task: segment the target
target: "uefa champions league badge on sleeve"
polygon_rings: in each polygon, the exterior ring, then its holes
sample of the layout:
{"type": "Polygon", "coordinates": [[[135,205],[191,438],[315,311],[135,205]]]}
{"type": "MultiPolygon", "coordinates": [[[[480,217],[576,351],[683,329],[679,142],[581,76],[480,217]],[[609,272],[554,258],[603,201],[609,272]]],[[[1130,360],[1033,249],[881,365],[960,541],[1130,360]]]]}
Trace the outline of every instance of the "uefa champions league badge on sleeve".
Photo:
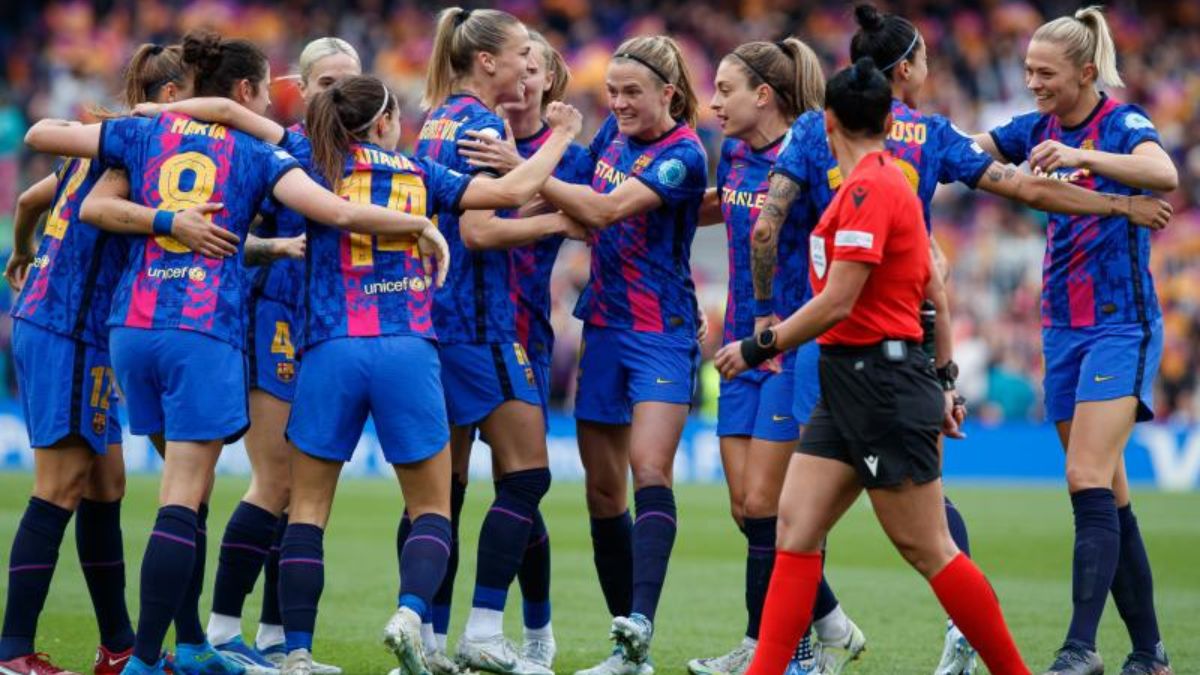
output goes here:
{"type": "Polygon", "coordinates": [[[662,163],[658,170],[658,178],[661,183],[670,187],[678,187],[683,184],[687,176],[687,168],[681,160],[673,158],[662,163]]]}

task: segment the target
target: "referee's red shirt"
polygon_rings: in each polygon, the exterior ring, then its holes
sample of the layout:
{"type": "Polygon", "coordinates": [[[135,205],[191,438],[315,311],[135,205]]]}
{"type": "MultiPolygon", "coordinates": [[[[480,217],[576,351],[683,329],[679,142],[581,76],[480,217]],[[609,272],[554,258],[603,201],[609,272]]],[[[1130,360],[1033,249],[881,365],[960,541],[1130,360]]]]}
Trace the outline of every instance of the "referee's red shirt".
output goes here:
{"type": "Polygon", "coordinates": [[[823,292],[832,263],[839,260],[865,263],[874,266],[849,317],[816,339],[819,344],[859,346],[875,344],[887,339],[920,341],[923,335],[919,313],[931,272],[930,245],[921,205],[915,192],[902,172],[885,152],[879,151],[864,156],[841,187],[810,237],[810,279],[815,295],[823,292]]]}

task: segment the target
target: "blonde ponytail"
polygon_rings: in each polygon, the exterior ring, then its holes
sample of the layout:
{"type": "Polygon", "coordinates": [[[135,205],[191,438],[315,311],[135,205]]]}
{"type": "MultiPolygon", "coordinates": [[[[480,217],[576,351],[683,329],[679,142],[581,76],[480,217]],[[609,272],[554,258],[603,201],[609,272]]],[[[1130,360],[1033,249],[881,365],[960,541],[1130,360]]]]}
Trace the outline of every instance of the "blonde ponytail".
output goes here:
{"type": "Polygon", "coordinates": [[[432,53],[430,57],[426,88],[422,100],[422,107],[429,110],[442,104],[452,94],[457,81],[471,73],[474,55],[479,52],[499,53],[503,47],[510,27],[521,25],[519,20],[507,12],[491,9],[468,10],[458,7],[451,7],[443,10],[438,17],[432,53]]]}
{"type": "Polygon", "coordinates": [[[1097,69],[1097,84],[1106,87],[1124,87],[1117,67],[1115,42],[1101,7],[1093,5],[1079,10],[1073,16],[1057,18],[1039,27],[1033,36],[1033,40],[1051,42],[1062,46],[1069,61],[1081,68],[1091,62],[1097,69]]]}
{"type": "Polygon", "coordinates": [[[657,79],[674,87],[674,91],[670,105],[670,114],[673,119],[681,120],[694,127],[698,120],[699,103],[694,86],[680,47],[674,39],[667,35],[633,37],[620,45],[614,54],[614,58],[627,58],[641,64],[653,72],[657,79]]]}

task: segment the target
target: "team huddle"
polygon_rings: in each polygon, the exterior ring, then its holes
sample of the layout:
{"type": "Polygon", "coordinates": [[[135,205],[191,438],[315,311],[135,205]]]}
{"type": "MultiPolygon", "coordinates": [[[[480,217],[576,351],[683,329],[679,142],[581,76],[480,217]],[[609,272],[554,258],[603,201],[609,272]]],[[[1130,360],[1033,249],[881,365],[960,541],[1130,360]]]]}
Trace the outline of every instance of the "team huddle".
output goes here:
{"type": "Polygon", "coordinates": [[[440,12],[422,105],[428,113],[412,155],[400,152],[400,101],[380,79],[364,74],[355,47],[333,36],[309,42],[299,57],[305,121],[286,129],[269,118],[269,62],[254,43],[194,30],[177,45],[142,45],[127,67],[123,114],[100,111],[101,124],[42,119],[25,136],[32,149],[62,157],[58,170],[21,194],[6,276],[16,290],[13,354],[37,470],[33,492],[13,542],[0,655],[0,675],[68,674],[34,649],[36,627],[70,517],[100,632],[95,674],[334,675],[342,669],[313,660],[314,630],[325,578],[323,542],[339,477],[370,417],[405,498],[395,542],[400,574],[396,609],[382,632],[400,675],[553,674],[556,646],[551,621],[550,537],[539,505],[551,484],[546,438],[551,353],[550,274],[564,239],[590,247],[590,277],[574,311],[584,324],[575,408],[596,572],[611,619],[612,654],[577,675],[651,675],[655,617],[677,531],[671,468],[693,395],[704,331],[688,260],[697,226],[726,226],[729,263],[718,429],[733,518],[746,540],[746,638],[728,653],[687,663],[693,675],[840,674],[868,644],[823,576],[825,536],[864,489],[889,539],[931,586],[949,616],[938,675],[1029,673],[986,578],[970,559],[966,523],[941,489],[942,439],[959,438],[966,409],[956,391],[945,260],[930,232],[929,209],[937,184],[959,182],[1050,212],[1042,305],[1047,410],[1061,436],[1075,521],[1072,625],[1047,674],[1103,674],[1095,638],[1110,591],[1131,636],[1122,675],[1171,674],[1156,620],[1149,563],[1133,513],[1121,453],[1135,422],[1152,418],[1150,394],[1162,347],[1162,320],[1149,269],[1149,231],[1167,225],[1171,208],[1149,193],[1173,190],[1178,177],[1145,113],[1100,91],[1121,84],[1109,29],[1097,7],[1044,24],[1030,39],[1025,74],[1038,109],[975,137],[914,106],[927,74],[927,46],[911,21],[859,5],[848,67],[826,81],[816,54],[799,38],[745,43],[719,61],[710,106],[725,135],[713,188],[696,124],[700,103],[678,45],[666,35],[629,38],[614,51],[604,78],[611,114],[587,146],[577,142],[583,117],[562,100],[570,77],[565,61],[543,37],[504,11],[449,9],[440,12]],[[127,611],[120,506],[124,490],[118,388],[132,433],[149,436],[164,460],[157,516],[142,559],[136,631],[127,611]],[[490,447],[495,496],[481,523],[471,609],[452,654],[447,647],[470,451],[477,437],[490,447]],[[207,626],[198,610],[206,569],[208,503],[221,447],[244,436],[254,478],[223,530],[207,626]],[[265,590],[256,638],[242,638],[244,604],[261,574],[265,590]],[[512,583],[520,586],[524,631],[518,646],[502,630],[512,583]],[[174,624],[174,653],[162,644],[174,624]]]}

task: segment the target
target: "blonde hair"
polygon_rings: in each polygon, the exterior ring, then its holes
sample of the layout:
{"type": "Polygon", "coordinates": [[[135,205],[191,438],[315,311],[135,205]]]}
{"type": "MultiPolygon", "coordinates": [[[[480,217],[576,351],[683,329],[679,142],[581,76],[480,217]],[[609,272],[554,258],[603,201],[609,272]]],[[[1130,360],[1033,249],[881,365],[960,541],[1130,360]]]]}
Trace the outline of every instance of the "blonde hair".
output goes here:
{"type": "Polygon", "coordinates": [[[696,126],[699,105],[691,77],[678,44],[672,37],[661,35],[630,38],[622,43],[614,53],[614,58],[623,58],[638,63],[652,72],[657,80],[674,87],[674,91],[670,104],[670,116],[675,119],[681,119],[691,126],[696,126]]]}
{"type": "Polygon", "coordinates": [[[1094,5],[1078,10],[1073,16],[1054,19],[1038,28],[1031,39],[1055,43],[1063,47],[1067,58],[1079,68],[1093,62],[1097,71],[1097,84],[1110,87],[1124,87],[1116,61],[1116,50],[1111,31],[1100,6],[1094,5]]]}
{"type": "Polygon", "coordinates": [[[751,42],[740,45],[725,58],[742,67],[752,89],[766,83],[774,92],[781,112],[790,119],[794,119],[804,112],[823,108],[825,81],[819,58],[809,46],[797,38],[791,37],[779,42],[751,42]]]}
{"type": "Polygon", "coordinates": [[[473,56],[478,52],[499,53],[508,38],[508,28],[521,25],[520,21],[507,12],[491,9],[468,10],[458,7],[450,7],[439,13],[422,106],[428,110],[442,104],[452,92],[457,81],[471,73],[473,56]]]}
{"type": "Polygon", "coordinates": [[[300,80],[301,84],[307,84],[313,68],[317,62],[327,57],[342,54],[348,55],[361,67],[361,60],[355,48],[345,40],[335,37],[324,37],[315,39],[307,44],[302,51],[299,58],[300,80]]]}
{"type": "Polygon", "coordinates": [[[542,34],[534,30],[529,30],[530,40],[542,48],[544,60],[544,68],[553,74],[550,87],[543,95],[541,102],[541,108],[544,112],[550,102],[563,100],[565,92],[570,80],[570,72],[567,64],[562,56],[546,39],[542,34]]]}

